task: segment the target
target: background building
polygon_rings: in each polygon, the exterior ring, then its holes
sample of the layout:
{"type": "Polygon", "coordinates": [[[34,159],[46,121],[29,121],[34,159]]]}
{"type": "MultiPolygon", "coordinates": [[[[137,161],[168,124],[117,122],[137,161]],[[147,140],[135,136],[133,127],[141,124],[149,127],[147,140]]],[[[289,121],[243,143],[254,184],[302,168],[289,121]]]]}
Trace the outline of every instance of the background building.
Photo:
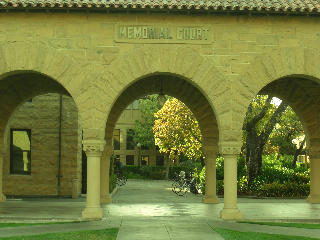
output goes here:
{"type": "MultiPolygon", "coordinates": [[[[26,102],[15,111],[9,122],[7,132],[7,149],[3,169],[4,169],[3,182],[4,193],[9,196],[14,195],[34,196],[38,195],[67,196],[72,196],[76,197],[85,190],[80,185],[86,185],[86,171],[87,167],[85,154],[82,151],[82,131],[78,117],[78,112],[75,104],[71,97],[55,94],[46,94],[34,98],[26,102]]],[[[128,133],[133,131],[135,125],[135,121],[140,119],[139,100],[136,100],[126,108],[121,115],[116,125],[114,132],[114,155],[122,161],[123,165],[138,165],[138,157],[141,156],[141,165],[153,166],[158,165],[164,165],[164,157],[155,149],[138,148],[134,142],[132,136],[128,133]]]]}
{"type": "Polygon", "coordinates": [[[159,153],[155,147],[151,149],[142,146],[138,147],[133,141],[132,132],[134,135],[134,129],[136,121],[141,119],[141,116],[139,108],[139,100],[136,100],[128,106],[123,112],[117,122],[114,130],[113,145],[114,151],[114,155],[121,161],[123,165],[138,165],[139,155],[141,158],[141,165],[154,166],[164,166],[164,156],[159,153]]]}

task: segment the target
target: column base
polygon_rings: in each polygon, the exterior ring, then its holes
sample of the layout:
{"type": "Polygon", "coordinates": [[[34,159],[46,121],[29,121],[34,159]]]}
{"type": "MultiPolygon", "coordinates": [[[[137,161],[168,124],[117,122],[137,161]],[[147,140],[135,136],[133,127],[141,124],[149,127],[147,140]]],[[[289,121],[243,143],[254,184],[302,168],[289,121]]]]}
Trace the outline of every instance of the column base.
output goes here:
{"type": "Polygon", "coordinates": [[[0,202],[5,202],[6,200],[6,198],[4,194],[0,193],[0,202]]]}
{"type": "Polygon", "coordinates": [[[228,208],[230,209],[223,208],[220,213],[220,217],[224,220],[243,220],[242,215],[238,208],[228,208]]]}
{"type": "Polygon", "coordinates": [[[112,203],[112,199],[111,199],[110,195],[104,195],[100,197],[100,202],[105,204],[108,203],[112,203]]]}
{"type": "Polygon", "coordinates": [[[309,195],[307,199],[307,202],[312,203],[320,203],[320,195],[309,195]]]}
{"type": "Polygon", "coordinates": [[[218,198],[215,196],[204,196],[203,199],[203,203],[210,204],[218,204],[219,202],[218,198]]]}
{"type": "Polygon", "coordinates": [[[82,218],[88,220],[101,220],[103,216],[103,212],[101,207],[86,207],[82,212],[82,218]]]}

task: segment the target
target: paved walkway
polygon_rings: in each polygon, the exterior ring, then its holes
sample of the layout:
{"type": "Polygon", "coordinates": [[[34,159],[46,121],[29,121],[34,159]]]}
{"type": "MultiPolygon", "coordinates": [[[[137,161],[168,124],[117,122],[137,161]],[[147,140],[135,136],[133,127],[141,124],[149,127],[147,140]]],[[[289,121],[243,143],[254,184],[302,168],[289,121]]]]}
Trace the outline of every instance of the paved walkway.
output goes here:
{"type": "MultiPolygon", "coordinates": [[[[223,239],[212,229],[216,227],[244,231],[250,231],[320,238],[320,230],[288,228],[256,225],[221,221],[218,217],[219,213],[223,206],[223,198],[219,204],[201,204],[201,197],[189,194],[185,197],[179,197],[172,193],[169,181],[153,181],[131,180],[117,192],[113,198],[113,204],[107,204],[103,206],[105,218],[98,222],[89,222],[33,226],[14,228],[0,228],[0,237],[11,236],[40,234],[42,233],[74,231],[92,229],[100,229],[114,227],[120,227],[117,240],[132,240],[139,239],[166,240],[223,239]]],[[[85,199],[45,199],[12,199],[0,204],[0,221],[12,222],[17,221],[52,221],[81,220],[81,211],[85,206],[85,199]]],[[[320,204],[309,204],[302,200],[271,200],[243,199],[239,198],[239,207],[246,220],[268,220],[287,221],[320,222],[320,204]]]]}

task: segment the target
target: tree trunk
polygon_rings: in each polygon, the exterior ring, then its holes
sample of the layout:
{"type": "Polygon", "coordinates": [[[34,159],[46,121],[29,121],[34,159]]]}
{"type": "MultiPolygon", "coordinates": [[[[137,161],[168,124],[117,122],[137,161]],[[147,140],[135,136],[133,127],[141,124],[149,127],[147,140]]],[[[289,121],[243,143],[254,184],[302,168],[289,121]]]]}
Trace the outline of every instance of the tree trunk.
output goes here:
{"type": "MultiPolygon", "coordinates": [[[[264,127],[264,129],[259,136],[257,131],[256,126],[261,119],[265,116],[270,105],[272,98],[273,97],[269,96],[264,107],[260,112],[260,113],[255,115],[252,119],[244,124],[243,129],[247,132],[246,145],[246,160],[247,168],[248,186],[251,187],[255,178],[257,177],[261,169],[262,165],[262,157],[263,149],[274,127],[278,121],[278,119],[286,109],[288,105],[283,102],[280,104],[264,127]]],[[[250,104],[247,112],[252,112],[252,104],[250,104]]]]}
{"type": "Polygon", "coordinates": [[[305,137],[304,139],[301,143],[298,149],[296,149],[294,156],[293,163],[292,161],[292,165],[295,169],[297,160],[298,155],[302,152],[304,144],[305,144],[305,137]]]}
{"type": "Polygon", "coordinates": [[[258,175],[262,166],[262,157],[263,147],[261,147],[257,138],[256,137],[256,141],[251,142],[247,148],[247,167],[248,185],[249,187],[252,186],[254,180],[258,175]]]}
{"type": "Polygon", "coordinates": [[[170,163],[170,159],[168,155],[165,155],[166,161],[166,174],[165,179],[168,180],[169,179],[169,175],[170,163]]]}

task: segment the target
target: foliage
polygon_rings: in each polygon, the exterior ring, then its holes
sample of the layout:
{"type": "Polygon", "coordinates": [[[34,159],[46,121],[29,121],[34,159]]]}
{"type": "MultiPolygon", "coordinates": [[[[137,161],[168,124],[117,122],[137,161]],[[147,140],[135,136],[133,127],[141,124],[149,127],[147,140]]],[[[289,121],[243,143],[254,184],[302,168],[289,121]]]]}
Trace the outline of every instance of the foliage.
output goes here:
{"type": "Polygon", "coordinates": [[[109,228],[111,229],[95,230],[79,231],[75,232],[55,233],[51,233],[38,235],[26,236],[10,237],[2,238],[0,239],[15,240],[57,240],[55,239],[64,240],[74,240],[85,239],[106,240],[116,240],[119,229],[117,228],[109,228]]]}
{"type": "Polygon", "coordinates": [[[170,159],[174,159],[178,157],[182,154],[186,156],[190,159],[198,159],[202,156],[201,147],[201,132],[197,121],[193,114],[188,107],[177,99],[173,98],[167,100],[162,109],[155,113],[156,120],[153,129],[154,134],[155,138],[155,143],[159,148],[161,153],[162,152],[170,154],[170,159]]]}
{"type": "Polygon", "coordinates": [[[288,106],[283,101],[277,108],[272,102],[272,96],[266,96],[258,95],[250,104],[247,112],[245,121],[243,126],[243,130],[245,130],[246,142],[245,140],[246,160],[247,170],[248,184],[250,188],[253,183],[254,179],[258,176],[262,166],[262,158],[263,150],[267,142],[269,137],[280,118],[288,106]]]}
{"type": "Polygon", "coordinates": [[[282,240],[293,240],[291,239],[300,240],[313,240],[316,238],[302,237],[301,236],[283,235],[271,234],[252,232],[246,232],[231,230],[219,228],[215,228],[213,229],[225,239],[228,240],[249,240],[247,239],[254,240],[262,240],[260,239],[267,240],[275,240],[273,239],[282,240]]]}
{"type": "Polygon", "coordinates": [[[155,118],[154,114],[159,111],[161,107],[159,101],[158,95],[151,95],[139,100],[139,107],[141,114],[141,120],[136,120],[136,122],[134,130],[133,139],[136,145],[139,143],[143,146],[150,148],[153,148],[155,144],[154,135],[152,129],[154,125],[155,118]]]}
{"type": "Polygon", "coordinates": [[[255,222],[245,221],[241,221],[241,223],[257,224],[260,225],[274,226],[289,227],[299,228],[308,229],[320,229],[320,224],[308,223],[301,223],[283,222],[255,222]]]}
{"type": "Polygon", "coordinates": [[[197,168],[195,168],[193,172],[194,172],[194,175],[193,176],[196,182],[200,188],[202,194],[205,194],[205,189],[206,175],[205,173],[206,169],[204,166],[201,171],[197,168]]]}
{"type": "Polygon", "coordinates": [[[130,179],[152,179],[157,180],[164,179],[165,177],[165,171],[166,171],[165,167],[161,166],[141,166],[140,168],[137,166],[124,166],[123,169],[124,174],[130,179]]]}
{"type": "Polygon", "coordinates": [[[310,191],[310,184],[306,183],[286,182],[284,183],[274,182],[270,184],[262,184],[256,191],[256,195],[259,197],[304,197],[309,195],[310,191]]]}
{"type": "Polygon", "coordinates": [[[217,180],[216,185],[216,189],[217,195],[223,195],[224,193],[224,181],[222,180],[217,180]]]}
{"type": "Polygon", "coordinates": [[[293,142],[293,140],[303,135],[304,135],[303,127],[298,117],[290,106],[288,106],[284,113],[282,115],[272,132],[270,136],[270,145],[273,146],[277,146],[279,149],[279,154],[284,155],[294,155],[296,151],[297,147],[296,146],[293,142]]]}

